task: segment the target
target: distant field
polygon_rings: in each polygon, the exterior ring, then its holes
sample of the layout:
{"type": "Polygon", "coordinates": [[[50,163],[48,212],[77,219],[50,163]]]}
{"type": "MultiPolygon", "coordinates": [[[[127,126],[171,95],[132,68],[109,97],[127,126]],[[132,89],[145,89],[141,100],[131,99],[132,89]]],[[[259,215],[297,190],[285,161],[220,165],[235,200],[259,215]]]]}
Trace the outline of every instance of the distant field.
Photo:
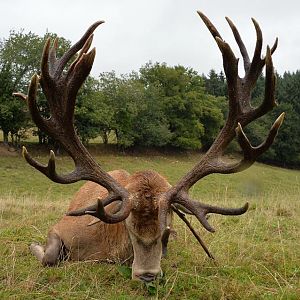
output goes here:
{"type": "MultiPolygon", "coordinates": [[[[66,262],[55,268],[43,268],[29,252],[28,245],[33,241],[44,243],[48,228],[58,220],[66,211],[69,200],[82,183],[63,185],[54,184],[25,163],[18,153],[0,156],[0,285],[0,299],[142,299],[149,297],[158,299],[300,299],[300,171],[289,170],[258,164],[241,173],[232,175],[212,175],[204,179],[191,190],[193,197],[207,203],[226,206],[240,206],[248,200],[251,209],[244,215],[239,217],[211,216],[210,221],[216,229],[216,234],[207,233],[193,218],[193,223],[216,258],[215,262],[209,260],[181,221],[176,219],[175,228],[178,234],[176,239],[171,240],[168,258],[163,260],[162,264],[165,275],[162,281],[147,287],[140,283],[131,281],[128,277],[128,270],[122,266],[84,262],[66,262]]],[[[196,163],[198,157],[194,155],[176,156],[104,154],[99,153],[96,158],[106,170],[122,168],[131,172],[144,169],[154,169],[167,177],[173,184],[196,163]]],[[[72,161],[65,157],[58,157],[59,170],[65,172],[72,169],[72,161]]],[[[41,161],[46,161],[46,156],[42,153],[35,153],[41,161]]]]}

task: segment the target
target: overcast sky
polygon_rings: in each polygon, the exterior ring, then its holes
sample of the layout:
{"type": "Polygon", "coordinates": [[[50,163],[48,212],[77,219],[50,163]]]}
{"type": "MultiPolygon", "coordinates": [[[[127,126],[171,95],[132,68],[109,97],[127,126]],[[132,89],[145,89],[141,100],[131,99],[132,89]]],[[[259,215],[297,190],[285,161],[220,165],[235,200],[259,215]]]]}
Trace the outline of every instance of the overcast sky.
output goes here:
{"type": "Polygon", "coordinates": [[[222,60],[218,49],[210,34],[197,14],[197,10],[204,12],[216,26],[224,39],[233,45],[234,41],[228,25],[224,17],[229,16],[239,29],[246,45],[251,53],[255,44],[255,31],[250,18],[254,17],[259,23],[264,35],[264,47],[268,44],[272,44],[277,36],[279,40],[279,46],[273,57],[275,66],[279,73],[300,69],[300,0],[294,0],[277,1],[271,0],[175,0],[98,0],[73,1],[57,0],[45,1],[39,0],[0,0],[0,38],[8,37],[9,31],[13,29],[18,30],[23,29],[42,35],[48,30],[75,42],[94,21],[101,20],[106,21],[96,30],[93,44],[98,51],[92,72],[96,77],[100,72],[114,70],[118,73],[127,73],[138,68],[150,60],[154,62],[165,62],[170,65],[181,64],[206,74],[212,68],[218,71],[222,70],[222,60]]]}

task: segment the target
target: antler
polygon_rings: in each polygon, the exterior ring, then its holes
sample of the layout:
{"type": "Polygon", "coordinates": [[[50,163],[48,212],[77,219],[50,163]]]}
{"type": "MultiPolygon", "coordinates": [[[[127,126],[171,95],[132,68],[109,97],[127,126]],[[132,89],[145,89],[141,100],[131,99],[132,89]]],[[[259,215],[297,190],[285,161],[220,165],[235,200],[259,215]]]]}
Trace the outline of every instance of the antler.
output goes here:
{"type": "Polygon", "coordinates": [[[203,13],[197,12],[207,27],[214,38],[222,54],[224,70],[226,76],[228,89],[229,109],[228,116],[224,126],[215,140],[207,152],[191,171],[186,174],[177,184],[170,189],[161,203],[160,216],[161,226],[165,228],[166,220],[166,215],[170,208],[172,203],[180,206],[195,216],[207,230],[213,232],[214,230],[207,221],[206,214],[213,213],[227,215],[239,215],[245,213],[248,208],[248,202],[242,208],[225,208],[207,205],[198,201],[192,200],[188,194],[188,190],[197,182],[202,178],[213,173],[220,173],[225,174],[239,172],[248,168],[254,163],[258,156],[264,152],[271,146],[282,123],[284,118],[284,113],[281,114],[274,123],[265,142],[254,148],[243,131],[243,127],[270,111],[276,104],[274,95],[275,91],[275,77],[272,59],[272,54],[276,49],[278,42],[277,38],[271,50],[268,46],[265,58],[261,58],[262,42],[262,32],[257,22],[253,19],[257,37],[256,41],[256,45],[252,61],[250,61],[248,53],[237,29],[230,19],[226,18],[231,28],[243,58],[245,74],[244,78],[240,78],[238,74],[238,60],[235,56],[231,48],[222,38],[220,34],[215,27],[203,13]],[[266,66],[265,95],[263,102],[257,107],[252,107],[251,102],[251,92],[264,66],[266,66]],[[243,154],[243,159],[234,163],[224,161],[222,157],[225,150],[236,135],[243,154]]]}
{"type": "Polygon", "coordinates": [[[62,144],[64,148],[74,161],[75,165],[75,169],[70,174],[60,175],[56,173],[54,152],[51,151],[49,161],[47,165],[42,165],[30,156],[25,147],[23,147],[23,155],[29,164],[41,172],[54,182],[65,184],[72,183],[81,180],[89,180],[99,184],[107,189],[109,193],[108,197],[103,203],[100,201],[92,207],[89,207],[89,211],[95,214],[97,213],[99,218],[108,223],[113,223],[123,221],[129,214],[131,209],[131,205],[127,190],[121,186],[106,172],[95,161],[83,145],[77,135],[74,126],[74,111],[77,92],[89,74],[93,64],[95,56],[95,48],[88,52],[92,42],[94,30],[104,21],[98,21],[91,26],[77,43],[72,46],[61,58],[56,58],[56,51],[58,42],[56,38],[52,46],[49,38],[44,47],[41,65],[41,77],[35,75],[32,77],[27,96],[17,92],[15,95],[27,101],[28,106],[33,120],[40,129],[62,144]],[[47,119],[41,116],[36,101],[36,96],[39,82],[47,99],[50,111],[50,118],[47,119]],[[118,211],[111,215],[105,212],[104,206],[114,201],[122,201],[122,205],[118,211]],[[78,51],[80,52],[65,72],[66,66],[78,51]]]}

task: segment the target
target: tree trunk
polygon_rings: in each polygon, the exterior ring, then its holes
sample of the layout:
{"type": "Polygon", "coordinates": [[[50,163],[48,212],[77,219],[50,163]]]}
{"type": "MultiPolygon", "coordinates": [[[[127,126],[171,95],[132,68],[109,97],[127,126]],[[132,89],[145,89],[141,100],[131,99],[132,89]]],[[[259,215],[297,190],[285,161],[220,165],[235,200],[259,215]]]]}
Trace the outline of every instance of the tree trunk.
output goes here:
{"type": "Polygon", "coordinates": [[[3,131],[3,143],[6,145],[8,145],[8,138],[9,132],[5,131],[3,131]]]}
{"type": "Polygon", "coordinates": [[[38,142],[40,146],[42,143],[42,137],[39,133],[38,136],[38,142]]]}
{"type": "Polygon", "coordinates": [[[119,134],[117,130],[115,130],[115,133],[117,145],[119,145],[119,134]]]}
{"type": "Polygon", "coordinates": [[[21,136],[19,133],[16,138],[16,144],[17,148],[20,148],[21,140],[21,136]]]}
{"type": "Polygon", "coordinates": [[[103,131],[101,136],[103,141],[103,144],[106,145],[108,144],[108,135],[106,131],[103,131]]]}
{"type": "Polygon", "coordinates": [[[12,133],[10,133],[11,139],[11,145],[14,146],[15,146],[15,135],[12,133]]]}

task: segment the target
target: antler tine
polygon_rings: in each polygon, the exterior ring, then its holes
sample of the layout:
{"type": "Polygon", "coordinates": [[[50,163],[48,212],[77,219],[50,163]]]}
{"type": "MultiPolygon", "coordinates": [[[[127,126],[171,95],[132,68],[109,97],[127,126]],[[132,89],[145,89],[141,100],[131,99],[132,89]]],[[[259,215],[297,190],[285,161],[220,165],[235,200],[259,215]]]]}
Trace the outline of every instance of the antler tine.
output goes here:
{"type": "Polygon", "coordinates": [[[265,93],[264,100],[262,105],[265,106],[269,106],[270,110],[271,109],[275,106],[276,106],[275,93],[276,79],[272,58],[272,49],[271,51],[268,45],[267,50],[267,52],[265,60],[266,67],[265,84],[265,93]]]}
{"type": "Polygon", "coordinates": [[[75,66],[81,58],[89,49],[92,43],[93,39],[93,35],[92,33],[86,41],[80,52],[75,60],[73,61],[68,70],[67,77],[71,75],[73,71],[75,66]]]}
{"type": "Polygon", "coordinates": [[[279,129],[282,124],[284,119],[285,113],[282,113],[276,120],[273,124],[265,141],[260,144],[260,145],[255,147],[251,145],[249,140],[244,132],[240,123],[238,123],[238,127],[236,129],[237,138],[240,146],[243,151],[244,156],[242,160],[238,162],[229,164],[224,162],[220,160],[219,161],[218,173],[226,174],[235,173],[243,171],[251,166],[261,154],[268,150],[274,141],[279,129]]]}
{"type": "MultiPolygon", "coordinates": [[[[116,209],[112,214],[108,214],[105,210],[105,207],[113,202],[122,200],[120,196],[114,195],[109,195],[104,199],[97,199],[96,203],[90,206],[76,210],[72,211],[66,213],[67,216],[78,216],[89,215],[97,218],[106,223],[111,224],[121,222],[125,220],[129,216],[131,209],[131,200],[128,198],[124,199],[122,205],[116,209]]],[[[89,224],[91,225],[98,223],[95,221],[89,224]]]]}
{"type": "Polygon", "coordinates": [[[271,49],[271,55],[276,51],[278,44],[278,38],[276,38],[274,43],[271,49]]]}
{"type": "Polygon", "coordinates": [[[252,89],[257,79],[260,75],[264,66],[265,62],[265,61],[261,56],[262,46],[263,42],[263,38],[261,29],[257,21],[253,18],[251,18],[252,21],[254,25],[256,33],[256,44],[251,64],[249,71],[246,75],[247,81],[248,79],[250,89],[252,89]]]}
{"type": "MultiPolygon", "coordinates": [[[[101,200],[102,199],[97,199],[97,202],[95,204],[88,207],[72,211],[66,213],[67,216],[75,216],[90,215],[95,217],[106,223],[111,224],[123,221],[124,220],[129,216],[131,209],[131,203],[129,198],[125,199],[123,204],[122,206],[117,208],[118,209],[112,213],[114,214],[109,214],[105,211],[105,207],[113,202],[120,200],[121,201],[122,200],[120,197],[112,195],[108,195],[105,199],[101,200]]],[[[97,222],[93,222],[91,225],[95,223],[97,222]]]]}
{"type": "Polygon", "coordinates": [[[74,182],[78,181],[78,176],[77,178],[76,174],[72,174],[72,173],[67,176],[62,176],[57,174],[56,172],[55,155],[53,151],[51,149],[50,153],[50,157],[47,165],[44,165],[33,159],[26,149],[27,148],[23,146],[22,150],[22,154],[23,156],[29,164],[38,170],[54,182],[64,184],[74,183],[74,182]]]}
{"type": "Polygon", "coordinates": [[[269,111],[273,109],[277,104],[275,98],[276,75],[275,75],[273,63],[272,58],[272,49],[271,51],[268,45],[266,56],[264,60],[265,62],[266,67],[265,76],[265,92],[264,99],[260,106],[256,108],[251,108],[247,115],[245,115],[244,121],[243,125],[245,125],[252,121],[254,119],[256,119],[260,117],[269,111]]]}
{"type": "Polygon", "coordinates": [[[19,98],[27,103],[27,95],[24,94],[19,92],[14,92],[12,95],[16,97],[20,97],[19,98]]]}
{"type": "Polygon", "coordinates": [[[255,65],[261,61],[261,54],[263,39],[262,32],[260,27],[257,21],[253,18],[251,18],[252,21],[254,25],[256,32],[256,44],[254,53],[252,61],[253,65],[255,65]]]}
{"type": "Polygon", "coordinates": [[[205,251],[209,258],[214,259],[214,256],[212,255],[207,247],[204,242],[199,235],[192,226],[190,222],[189,222],[185,216],[185,214],[180,211],[177,207],[173,205],[172,208],[172,209],[184,222],[188,227],[194,236],[200,244],[202,247],[204,251],[205,251]]]}
{"type": "Polygon", "coordinates": [[[174,201],[176,203],[178,203],[193,213],[201,224],[202,224],[204,228],[210,232],[215,232],[215,230],[208,222],[206,215],[210,213],[225,215],[239,215],[243,214],[247,211],[249,206],[248,203],[247,203],[241,207],[237,208],[225,208],[217,206],[213,206],[202,203],[198,201],[192,200],[188,195],[188,194],[183,192],[178,195],[174,201]]]}
{"type": "Polygon", "coordinates": [[[233,22],[227,17],[225,17],[232,31],[239,48],[243,58],[244,65],[244,69],[246,73],[247,73],[250,67],[250,61],[248,53],[246,48],[239,33],[239,32],[233,22]]]}
{"type": "Polygon", "coordinates": [[[50,75],[50,71],[49,56],[51,43],[51,39],[49,38],[48,38],[44,46],[41,63],[41,71],[42,75],[45,79],[46,82],[53,82],[53,80],[51,76],[50,75]]]}
{"type": "Polygon", "coordinates": [[[68,87],[69,88],[68,101],[65,102],[62,108],[65,113],[65,117],[72,122],[73,118],[75,105],[77,92],[87,77],[91,70],[94,60],[96,51],[94,47],[90,52],[82,54],[72,69],[72,71],[68,73],[67,77],[68,87]]]}
{"type": "Polygon", "coordinates": [[[56,37],[53,42],[52,46],[49,53],[49,59],[50,65],[54,65],[57,60],[56,55],[56,51],[58,47],[58,37],[56,37]]]}
{"type": "Polygon", "coordinates": [[[250,143],[244,132],[240,123],[238,123],[238,126],[236,130],[239,144],[243,150],[245,159],[246,160],[253,162],[272,145],[280,127],[282,124],[286,113],[282,113],[276,120],[273,124],[265,141],[258,146],[257,147],[253,147],[250,143]]]}
{"type": "Polygon", "coordinates": [[[229,95],[229,101],[231,101],[235,99],[235,97],[230,97],[231,94],[235,92],[235,86],[237,82],[238,74],[238,60],[235,56],[231,48],[228,43],[224,42],[223,40],[218,37],[216,37],[216,41],[222,54],[223,58],[223,65],[227,80],[229,89],[228,91],[229,95]],[[230,89],[232,88],[233,90],[230,89]]]}
{"type": "Polygon", "coordinates": [[[56,57],[56,50],[58,46],[58,38],[56,37],[54,41],[52,47],[51,44],[51,40],[52,39],[48,38],[44,46],[41,63],[41,69],[42,75],[45,79],[45,81],[49,83],[53,82],[53,74],[55,70],[57,60],[56,57]]]}
{"type": "Polygon", "coordinates": [[[262,111],[267,111],[272,109],[272,108],[278,104],[276,104],[275,95],[276,77],[275,75],[273,63],[272,58],[272,49],[271,51],[268,45],[265,60],[266,67],[265,78],[265,93],[264,100],[261,106],[262,111]]]}
{"type": "MultiPolygon", "coordinates": [[[[238,60],[235,56],[229,44],[224,41],[223,40],[220,34],[216,28],[212,23],[202,12],[199,11],[197,12],[208,29],[214,38],[222,54],[223,58],[223,65],[227,80],[229,89],[228,92],[229,93],[229,101],[233,102],[231,106],[235,108],[234,102],[236,102],[235,97],[230,97],[232,95],[235,93],[238,75],[238,60]]],[[[233,31],[234,33],[234,28],[233,31]]]]}
{"type": "Polygon", "coordinates": [[[212,23],[207,17],[205,14],[200,11],[197,11],[198,14],[201,18],[205,24],[208,29],[211,33],[214,38],[219,37],[221,40],[222,38],[220,34],[216,28],[212,23]]]}
{"type": "Polygon", "coordinates": [[[37,123],[38,125],[42,131],[44,131],[48,132],[50,129],[51,121],[50,119],[46,119],[41,116],[37,106],[36,99],[37,92],[39,80],[39,77],[36,73],[31,79],[31,80],[28,91],[27,102],[28,107],[31,114],[32,119],[36,125],[37,123]]]}
{"type": "Polygon", "coordinates": [[[92,34],[98,26],[104,23],[104,21],[98,21],[91,25],[86,32],[79,41],[72,46],[63,56],[59,59],[57,68],[54,75],[55,77],[59,77],[68,61],[81,49],[92,34]]]}
{"type": "MultiPolygon", "coordinates": [[[[99,203],[99,199],[97,199],[95,203],[95,204],[92,205],[87,207],[72,211],[66,213],[67,216],[81,216],[87,214],[93,215],[93,216],[97,217],[97,213],[96,215],[98,209],[99,203]]],[[[102,203],[99,204],[101,205],[104,207],[118,200],[122,201],[121,200],[121,198],[111,194],[110,194],[104,199],[102,199],[102,203]]]]}
{"type": "Polygon", "coordinates": [[[104,205],[100,199],[98,199],[97,204],[97,208],[95,214],[95,216],[101,220],[106,223],[111,224],[123,221],[125,219],[129,216],[131,209],[130,200],[127,198],[119,210],[111,214],[106,213],[105,208],[104,210],[104,205]]]}
{"type": "Polygon", "coordinates": [[[55,111],[55,109],[60,108],[60,104],[57,98],[52,96],[52,92],[55,88],[55,79],[53,75],[55,71],[57,61],[56,58],[57,38],[55,40],[51,48],[51,40],[52,39],[48,38],[44,46],[41,62],[41,77],[39,81],[40,84],[47,99],[48,104],[51,112],[55,111]]]}

